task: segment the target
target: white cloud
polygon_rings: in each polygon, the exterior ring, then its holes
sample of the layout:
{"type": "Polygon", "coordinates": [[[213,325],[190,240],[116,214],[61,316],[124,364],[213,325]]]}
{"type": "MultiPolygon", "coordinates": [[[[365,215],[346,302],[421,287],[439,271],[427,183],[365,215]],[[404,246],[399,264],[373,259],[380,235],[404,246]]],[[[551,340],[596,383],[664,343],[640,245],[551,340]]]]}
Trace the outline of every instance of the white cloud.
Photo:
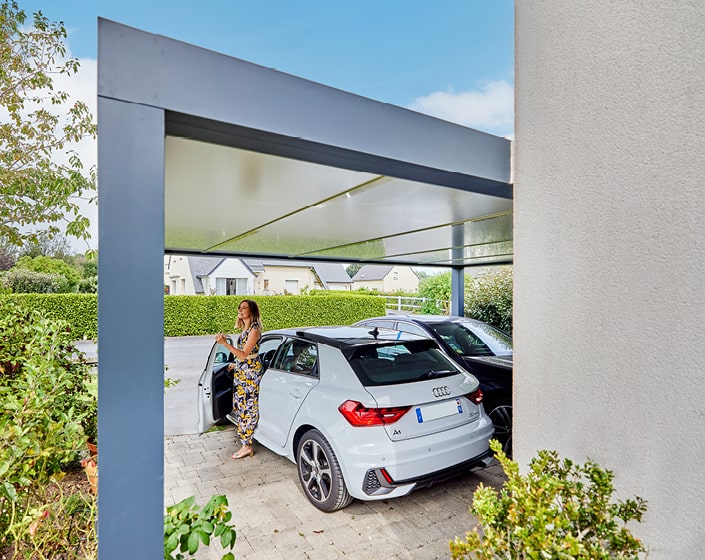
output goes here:
{"type": "Polygon", "coordinates": [[[503,80],[479,84],[478,89],[462,92],[434,92],[427,96],[417,98],[409,107],[413,110],[500,136],[513,137],[513,116],[514,90],[513,85],[503,80]]]}

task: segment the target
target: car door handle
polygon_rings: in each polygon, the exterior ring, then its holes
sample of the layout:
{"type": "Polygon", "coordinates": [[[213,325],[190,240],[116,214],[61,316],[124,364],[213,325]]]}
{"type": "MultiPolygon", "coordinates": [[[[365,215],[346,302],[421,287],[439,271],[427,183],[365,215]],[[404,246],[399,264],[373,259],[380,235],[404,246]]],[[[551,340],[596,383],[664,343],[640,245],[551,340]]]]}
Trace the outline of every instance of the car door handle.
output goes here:
{"type": "Polygon", "coordinates": [[[300,399],[302,396],[302,394],[300,390],[298,389],[293,389],[290,391],[290,395],[295,398],[300,399]]]}

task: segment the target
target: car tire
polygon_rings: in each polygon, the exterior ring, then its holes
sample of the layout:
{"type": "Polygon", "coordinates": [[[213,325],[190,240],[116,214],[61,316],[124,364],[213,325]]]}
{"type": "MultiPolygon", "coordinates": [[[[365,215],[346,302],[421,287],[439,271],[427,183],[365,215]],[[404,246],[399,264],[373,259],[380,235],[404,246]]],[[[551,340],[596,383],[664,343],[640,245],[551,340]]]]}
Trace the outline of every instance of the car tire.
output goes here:
{"type": "Polygon", "coordinates": [[[330,445],[320,432],[316,430],[308,430],[300,439],[297,449],[297,468],[300,482],[304,493],[314,506],[323,511],[330,512],[341,509],[348,505],[352,500],[345,485],[338,461],[330,445]]]}
{"type": "Polygon", "coordinates": [[[487,413],[495,429],[494,439],[498,440],[502,446],[502,450],[510,459],[512,455],[512,405],[508,402],[499,402],[497,403],[488,403],[486,407],[487,413]]]}

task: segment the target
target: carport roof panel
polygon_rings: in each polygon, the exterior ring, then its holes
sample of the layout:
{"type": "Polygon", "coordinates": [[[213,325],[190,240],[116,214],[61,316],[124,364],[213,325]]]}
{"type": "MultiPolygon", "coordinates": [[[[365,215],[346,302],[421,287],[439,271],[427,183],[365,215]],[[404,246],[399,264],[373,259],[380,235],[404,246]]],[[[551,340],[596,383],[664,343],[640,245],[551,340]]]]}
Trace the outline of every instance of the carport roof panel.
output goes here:
{"type": "Polygon", "coordinates": [[[466,228],[465,245],[484,245],[482,253],[489,258],[497,241],[503,242],[500,252],[506,258],[506,241],[512,242],[506,219],[501,222],[490,218],[511,213],[511,200],[451,188],[337,168],[182,138],[166,137],[165,208],[165,243],[168,250],[178,252],[250,255],[263,254],[360,260],[408,261],[418,259],[426,264],[437,262],[447,264],[452,243],[452,224],[476,224],[466,228]],[[489,235],[488,229],[499,228],[489,235]]]}

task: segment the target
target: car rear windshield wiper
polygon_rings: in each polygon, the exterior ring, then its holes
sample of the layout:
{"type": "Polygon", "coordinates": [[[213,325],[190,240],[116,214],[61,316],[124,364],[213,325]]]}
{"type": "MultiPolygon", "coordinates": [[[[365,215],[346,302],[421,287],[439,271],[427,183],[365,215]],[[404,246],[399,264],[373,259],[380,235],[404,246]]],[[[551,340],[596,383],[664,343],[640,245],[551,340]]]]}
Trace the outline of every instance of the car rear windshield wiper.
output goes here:
{"type": "Polygon", "coordinates": [[[446,370],[431,370],[426,373],[422,376],[422,378],[429,379],[444,375],[450,374],[457,373],[457,371],[448,369],[446,370]]]}

